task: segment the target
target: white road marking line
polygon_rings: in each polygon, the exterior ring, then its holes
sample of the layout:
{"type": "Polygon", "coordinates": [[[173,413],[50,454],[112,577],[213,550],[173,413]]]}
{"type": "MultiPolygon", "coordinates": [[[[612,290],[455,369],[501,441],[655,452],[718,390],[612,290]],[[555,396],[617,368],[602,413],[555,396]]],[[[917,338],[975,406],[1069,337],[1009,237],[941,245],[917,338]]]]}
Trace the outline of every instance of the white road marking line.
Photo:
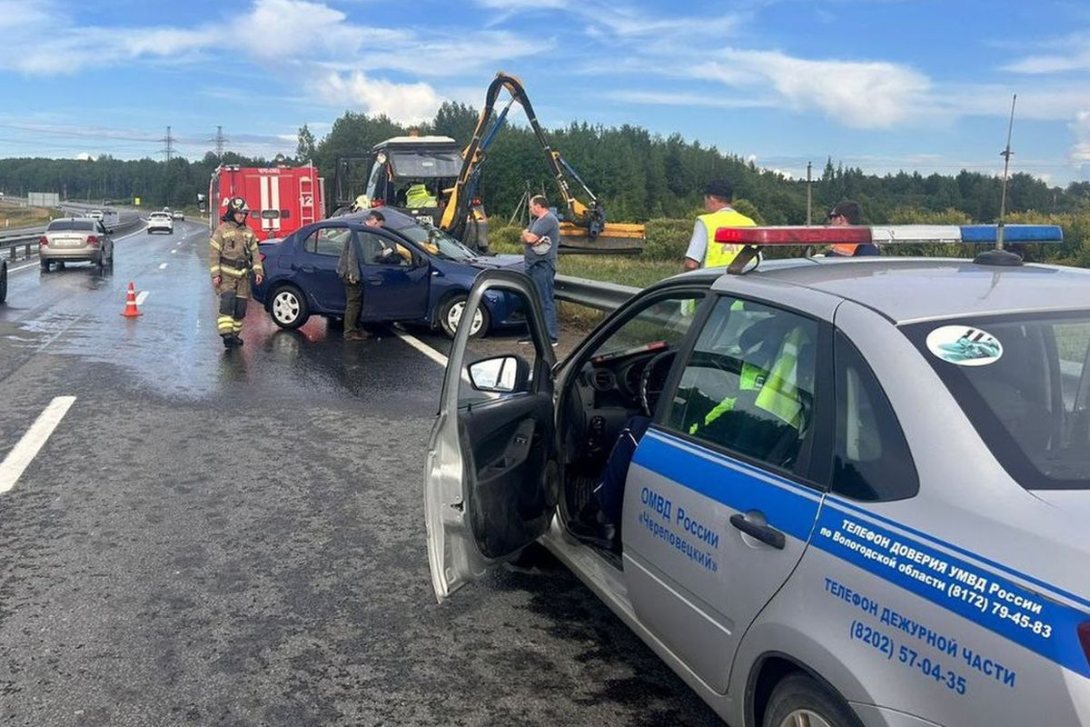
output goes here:
{"type": "Polygon", "coordinates": [[[76,399],[75,395],[55,397],[0,464],[0,494],[12,488],[59,424],[76,399]]]}
{"type": "Polygon", "coordinates": [[[17,267],[13,268],[9,268],[8,272],[11,274],[23,270],[35,268],[39,267],[41,263],[35,262],[36,263],[27,264],[17,267]]]}
{"type": "Polygon", "coordinates": [[[172,249],[171,252],[171,254],[175,254],[177,253],[177,249],[172,249]]]}
{"type": "Polygon", "coordinates": [[[146,290],[139,293],[136,298],[136,302],[138,306],[143,305],[150,293],[151,292],[146,290]]]}
{"type": "Polygon", "coordinates": [[[166,269],[168,266],[168,264],[166,263],[162,263],[159,267],[160,270],[166,269]]]}
{"type": "Polygon", "coordinates": [[[447,357],[435,350],[412,335],[398,329],[394,329],[395,335],[408,344],[441,366],[446,367],[448,361],[447,357]]]}

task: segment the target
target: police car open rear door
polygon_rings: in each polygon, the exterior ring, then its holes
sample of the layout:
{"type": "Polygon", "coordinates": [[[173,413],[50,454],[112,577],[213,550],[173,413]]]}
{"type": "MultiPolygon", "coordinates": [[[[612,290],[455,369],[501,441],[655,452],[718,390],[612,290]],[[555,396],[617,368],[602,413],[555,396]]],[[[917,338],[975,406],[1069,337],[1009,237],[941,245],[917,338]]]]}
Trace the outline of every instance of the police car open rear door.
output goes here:
{"type": "Polygon", "coordinates": [[[425,476],[425,505],[429,561],[434,589],[439,600],[520,551],[545,532],[553,515],[557,491],[555,424],[551,370],[554,360],[531,279],[520,273],[502,270],[482,272],[470,293],[461,320],[471,320],[485,301],[509,295],[525,310],[533,345],[519,345],[514,338],[470,339],[468,327],[460,326],[454,339],[446,369],[439,413],[430,437],[425,476]]]}

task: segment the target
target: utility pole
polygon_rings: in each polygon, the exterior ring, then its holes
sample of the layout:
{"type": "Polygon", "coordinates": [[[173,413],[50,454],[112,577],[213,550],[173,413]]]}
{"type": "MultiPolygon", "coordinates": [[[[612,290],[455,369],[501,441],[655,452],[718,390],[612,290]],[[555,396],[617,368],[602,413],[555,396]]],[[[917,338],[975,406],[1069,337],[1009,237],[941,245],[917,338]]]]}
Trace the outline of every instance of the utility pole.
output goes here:
{"type": "Polygon", "coordinates": [[[807,201],[806,224],[809,227],[812,223],[812,190],[811,185],[812,179],[811,175],[812,167],[812,162],[807,162],[807,201]]]}
{"type": "Polygon", "coordinates": [[[1007,143],[1005,148],[1001,155],[1005,159],[1002,185],[1000,213],[997,228],[997,249],[1004,250],[1004,221],[1006,209],[1008,174],[1010,158],[1013,154],[1011,150],[1011,143],[1015,106],[1017,95],[1013,93],[1008,132],[1007,143]]]}
{"type": "Polygon", "coordinates": [[[171,126],[166,126],[166,134],[165,138],[161,140],[165,143],[165,147],[162,151],[165,155],[166,162],[169,164],[173,157],[174,153],[174,138],[171,132],[171,126]]]}
{"type": "Polygon", "coordinates": [[[223,156],[227,140],[223,133],[222,125],[218,125],[215,137],[211,141],[215,143],[215,153],[218,159],[222,161],[223,156]]]}

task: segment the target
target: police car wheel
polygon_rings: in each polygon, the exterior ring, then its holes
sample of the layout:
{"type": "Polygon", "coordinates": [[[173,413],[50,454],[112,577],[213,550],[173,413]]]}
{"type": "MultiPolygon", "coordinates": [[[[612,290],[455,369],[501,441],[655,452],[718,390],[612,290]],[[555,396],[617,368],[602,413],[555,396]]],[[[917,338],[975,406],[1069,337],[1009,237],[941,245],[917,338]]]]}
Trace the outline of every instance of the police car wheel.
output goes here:
{"type": "Polygon", "coordinates": [[[306,299],[299,290],[291,286],[283,286],[274,291],[270,299],[269,312],[275,324],[284,329],[294,329],[300,327],[307,321],[309,314],[306,299]]]}
{"type": "Polygon", "coordinates": [[[831,693],[812,678],[803,674],[794,674],[782,680],[774,689],[767,705],[761,727],[797,727],[802,724],[808,727],[862,727],[861,722],[844,701],[831,693]]]}
{"type": "MultiPolygon", "coordinates": [[[[453,338],[456,332],[467,301],[467,296],[461,295],[450,298],[444,302],[440,309],[438,318],[441,328],[449,338],[453,338]]],[[[489,326],[489,318],[487,310],[482,306],[476,311],[471,325],[470,336],[478,338],[482,337],[487,333],[489,326]]]]}

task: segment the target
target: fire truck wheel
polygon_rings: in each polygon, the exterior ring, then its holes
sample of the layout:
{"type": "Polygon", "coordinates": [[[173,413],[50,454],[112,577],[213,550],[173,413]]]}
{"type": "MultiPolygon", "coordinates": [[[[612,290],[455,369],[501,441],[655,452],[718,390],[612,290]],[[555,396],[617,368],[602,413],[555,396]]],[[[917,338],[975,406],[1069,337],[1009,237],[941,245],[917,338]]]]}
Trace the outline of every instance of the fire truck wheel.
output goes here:
{"type": "Polygon", "coordinates": [[[270,299],[269,312],[275,324],[284,329],[295,329],[301,326],[307,321],[309,314],[306,298],[297,287],[289,285],[284,285],[274,290],[270,299]]]}

